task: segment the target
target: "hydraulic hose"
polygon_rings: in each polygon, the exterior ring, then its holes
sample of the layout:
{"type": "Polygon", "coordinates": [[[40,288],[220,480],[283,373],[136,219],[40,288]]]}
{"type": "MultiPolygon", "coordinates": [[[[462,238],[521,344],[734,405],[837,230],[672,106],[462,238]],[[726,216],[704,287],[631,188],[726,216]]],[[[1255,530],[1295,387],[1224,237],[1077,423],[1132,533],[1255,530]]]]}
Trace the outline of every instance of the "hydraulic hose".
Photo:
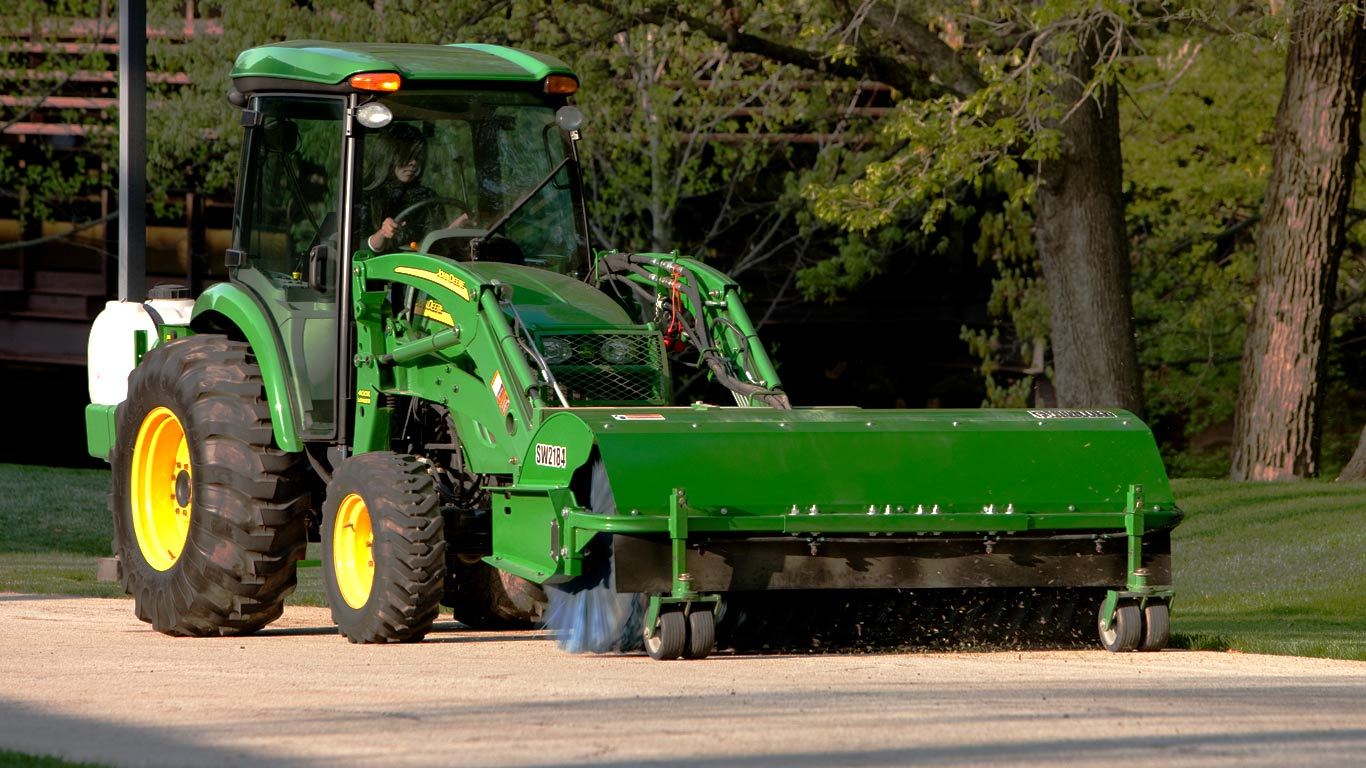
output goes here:
{"type": "Polygon", "coordinates": [[[689,300],[693,310],[680,319],[687,325],[689,341],[718,382],[737,395],[779,409],[790,409],[790,404],[785,393],[743,381],[732,374],[725,358],[717,352],[713,344],[701,309],[705,304],[695,280],[684,281],[680,279],[686,268],[675,262],[637,254],[622,253],[608,255],[601,260],[607,271],[600,279],[626,283],[646,304],[654,304],[657,297],[627,275],[634,274],[658,286],[682,292],[689,300]],[[669,276],[662,276],[646,269],[642,264],[665,270],[669,276]]]}

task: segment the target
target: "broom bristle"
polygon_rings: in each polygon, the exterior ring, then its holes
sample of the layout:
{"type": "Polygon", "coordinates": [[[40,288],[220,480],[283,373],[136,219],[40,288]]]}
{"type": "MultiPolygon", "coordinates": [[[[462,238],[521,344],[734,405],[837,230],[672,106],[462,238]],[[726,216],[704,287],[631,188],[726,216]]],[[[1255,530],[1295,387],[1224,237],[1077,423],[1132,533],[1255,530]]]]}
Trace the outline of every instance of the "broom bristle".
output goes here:
{"type": "MultiPolygon", "coordinates": [[[[608,653],[634,650],[643,646],[642,631],[646,600],[644,595],[630,593],[620,594],[613,587],[610,536],[601,536],[593,542],[595,550],[586,561],[584,575],[563,584],[544,586],[549,602],[544,621],[546,628],[550,629],[563,649],[575,653],[608,653]]],[[[616,504],[601,457],[596,458],[591,466],[590,507],[596,514],[616,515],[616,504]]]]}
{"type": "Polygon", "coordinates": [[[635,650],[641,647],[644,610],[643,595],[617,593],[608,586],[608,579],[593,586],[572,592],[552,585],[547,588],[549,604],[544,623],[553,633],[561,648],[571,653],[608,653],[635,650]]]}

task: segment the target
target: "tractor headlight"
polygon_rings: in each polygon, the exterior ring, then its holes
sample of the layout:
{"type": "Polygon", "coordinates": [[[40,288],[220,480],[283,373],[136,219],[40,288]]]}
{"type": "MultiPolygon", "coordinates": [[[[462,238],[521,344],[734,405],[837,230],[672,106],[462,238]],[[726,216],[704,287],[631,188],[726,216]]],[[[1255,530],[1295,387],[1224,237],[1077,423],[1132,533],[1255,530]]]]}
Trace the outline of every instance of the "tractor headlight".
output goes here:
{"type": "Polygon", "coordinates": [[[550,336],[541,339],[541,345],[542,353],[546,363],[553,365],[566,362],[572,355],[572,346],[566,339],[550,336]]]}
{"type": "Polygon", "coordinates": [[[612,338],[603,343],[601,350],[602,357],[608,362],[615,364],[624,364],[630,362],[633,356],[633,346],[628,338],[612,338]]]}

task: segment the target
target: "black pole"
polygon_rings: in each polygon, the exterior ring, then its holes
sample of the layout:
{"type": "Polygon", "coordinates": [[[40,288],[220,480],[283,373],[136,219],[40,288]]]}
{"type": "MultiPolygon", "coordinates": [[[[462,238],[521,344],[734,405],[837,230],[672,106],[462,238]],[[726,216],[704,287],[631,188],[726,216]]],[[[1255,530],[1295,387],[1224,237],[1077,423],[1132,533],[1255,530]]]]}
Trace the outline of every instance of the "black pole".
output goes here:
{"type": "Polygon", "coordinates": [[[146,295],[146,230],[145,226],[146,180],[146,0],[119,0],[119,198],[119,263],[118,294],[120,300],[142,302],[146,295]]]}

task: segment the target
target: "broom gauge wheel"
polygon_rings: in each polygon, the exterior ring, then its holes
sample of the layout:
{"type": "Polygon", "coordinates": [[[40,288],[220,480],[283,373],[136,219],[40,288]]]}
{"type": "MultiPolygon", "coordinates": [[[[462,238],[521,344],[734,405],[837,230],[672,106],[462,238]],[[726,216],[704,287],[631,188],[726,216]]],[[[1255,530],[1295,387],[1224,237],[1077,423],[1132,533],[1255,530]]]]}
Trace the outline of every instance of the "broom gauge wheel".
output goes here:
{"type": "Polygon", "coordinates": [[[674,610],[661,613],[657,620],[653,635],[644,638],[645,649],[651,658],[657,660],[677,660],[684,652],[687,641],[687,621],[682,611],[674,610]]]}
{"type": "Polygon", "coordinates": [[[1138,651],[1158,651],[1163,649],[1168,645],[1170,634],[1169,611],[1166,603],[1155,601],[1149,601],[1145,606],[1143,612],[1143,625],[1142,636],[1138,647],[1138,651]]]}
{"type": "Polygon", "coordinates": [[[715,615],[709,606],[693,611],[687,615],[688,629],[687,642],[682,654],[685,659],[701,659],[707,657],[714,649],[716,644],[715,627],[715,615]]]}
{"type": "Polygon", "coordinates": [[[1136,650],[1140,642],[1142,631],[1142,614],[1137,604],[1131,601],[1125,601],[1118,605],[1108,628],[1104,627],[1104,617],[1100,616],[1097,621],[1099,638],[1104,649],[1111,652],[1123,652],[1136,650]]]}

